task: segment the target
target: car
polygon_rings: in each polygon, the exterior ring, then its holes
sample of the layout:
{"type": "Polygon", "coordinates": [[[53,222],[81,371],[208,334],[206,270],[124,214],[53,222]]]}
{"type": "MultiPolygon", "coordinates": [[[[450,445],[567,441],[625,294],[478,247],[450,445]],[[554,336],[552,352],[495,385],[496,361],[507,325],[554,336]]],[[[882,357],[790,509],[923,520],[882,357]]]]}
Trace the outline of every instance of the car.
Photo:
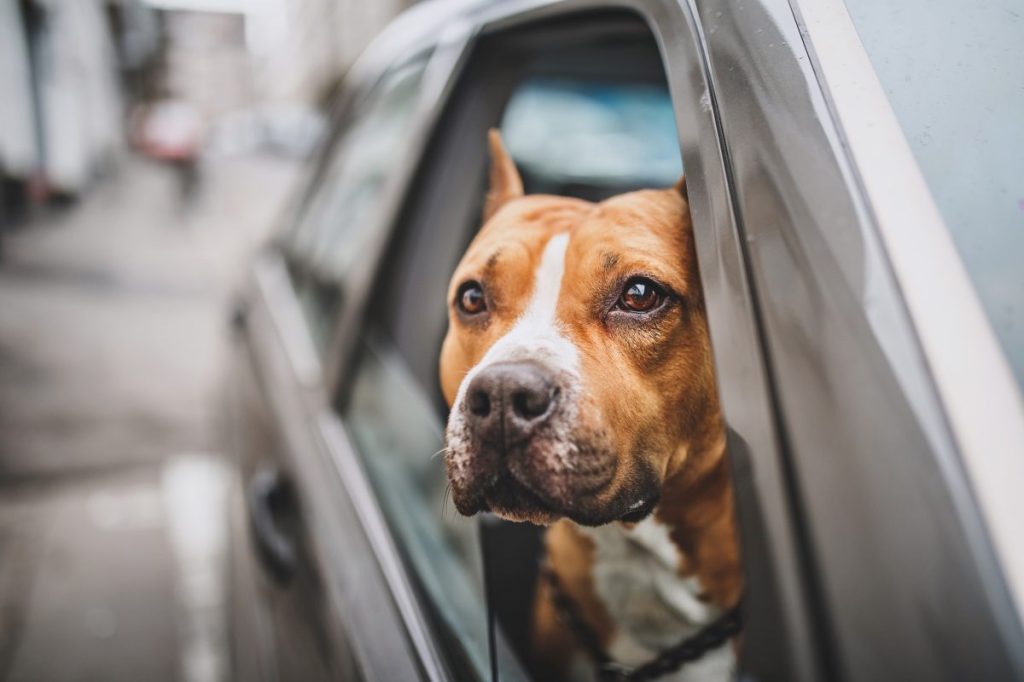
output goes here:
{"type": "Polygon", "coordinates": [[[328,139],[272,239],[254,260],[236,301],[226,406],[231,447],[238,466],[230,557],[232,664],[236,679],[530,680],[529,621],[537,570],[539,529],[489,518],[462,518],[448,503],[441,453],[446,410],[437,382],[437,356],[446,326],[446,281],[479,224],[486,179],[486,131],[498,126],[531,191],[598,199],[639,187],[668,187],[685,171],[734,478],[746,583],[739,674],[743,680],[1024,680],[1024,547],[1019,530],[1024,476],[1024,329],[1018,196],[1023,196],[1022,89],[1009,86],[1021,61],[1020,18],[950,3],[808,0],[455,0],[419,4],[392,22],[351,69],[332,114],[328,139]]]}

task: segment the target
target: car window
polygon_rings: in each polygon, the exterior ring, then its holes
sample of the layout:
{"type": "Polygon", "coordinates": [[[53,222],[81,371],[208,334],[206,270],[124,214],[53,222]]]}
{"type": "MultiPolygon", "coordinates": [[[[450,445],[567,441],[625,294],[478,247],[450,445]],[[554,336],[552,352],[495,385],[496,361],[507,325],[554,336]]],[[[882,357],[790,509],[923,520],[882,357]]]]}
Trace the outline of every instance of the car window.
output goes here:
{"type": "Polygon", "coordinates": [[[358,259],[366,240],[382,227],[382,193],[388,179],[405,162],[401,151],[408,141],[408,126],[416,107],[427,59],[423,57],[386,72],[356,107],[348,122],[348,127],[337,142],[316,189],[310,197],[290,238],[289,250],[295,267],[297,289],[317,346],[323,352],[332,330],[336,312],[344,297],[342,284],[346,274],[358,259]]]}
{"type": "Polygon", "coordinates": [[[1024,270],[1019,266],[1024,255],[1024,71],[1024,16],[1019,2],[999,1],[967,5],[951,0],[851,0],[847,3],[852,19],[963,260],[989,318],[1020,384],[1024,385],[1024,270]]]}
{"type": "MultiPolygon", "coordinates": [[[[521,164],[527,192],[551,191],[593,199],[641,187],[672,185],[681,172],[673,107],[660,72],[649,79],[638,82],[599,79],[591,75],[516,79],[506,91],[492,92],[493,97],[509,104],[495,109],[495,118],[463,126],[457,112],[446,112],[453,129],[444,139],[452,157],[435,148],[414,185],[430,183],[421,202],[413,191],[413,210],[403,210],[398,236],[383,265],[341,410],[392,530],[419,585],[457,659],[468,661],[468,675],[489,678],[485,598],[477,520],[462,518],[449,501],[442,454],[446,408],[439,394],[438,355],[447,325],[446,293],[449,276],[478,228],[486,177],[486,129],[499,123],[510,151],[521,164]],[[450,158],[475,158],[472,168],[453,169],[450,158]],[[590,145],[602,149],[582,156],[579,148],[590,145]],[[467,210],[452,211],[451,205],[461,201],[467,210]],[[462,154],[467,147],[474,147],[475,156],[462,154]],[[469,216],[458,222],[451,215],[469,216]]],[[[538,553],[538,529],[528,527],[528,533],[503,535],[510,540],[501,553],[510,563],[497,571],[509,579],[496,587],[497,599],[517,614],[504,625],[514,650],[524,652],[538,553]]],[[[504,651],[499,657],[503,679],[523,679],[523,659],[504,651]]],[[[476,93],[464,104],[477,110],[485,105],[476,93]]],[[[497,83],[491,73],[478,76],[497,83]]]]}

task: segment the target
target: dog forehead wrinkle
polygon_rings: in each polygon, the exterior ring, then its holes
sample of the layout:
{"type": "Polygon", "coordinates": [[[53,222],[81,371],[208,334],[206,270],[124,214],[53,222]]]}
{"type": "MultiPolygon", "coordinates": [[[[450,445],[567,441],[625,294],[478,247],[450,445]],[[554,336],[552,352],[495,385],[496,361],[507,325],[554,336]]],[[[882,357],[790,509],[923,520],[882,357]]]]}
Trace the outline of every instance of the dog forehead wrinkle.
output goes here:
{"type": "Polygon", "coordinates": [[[489,273],[493,271],[497,266],[498,261],[501,255],[502,249],[499,247],[492,252],[488,258],[485,264],[485,272],[489,273]]]}

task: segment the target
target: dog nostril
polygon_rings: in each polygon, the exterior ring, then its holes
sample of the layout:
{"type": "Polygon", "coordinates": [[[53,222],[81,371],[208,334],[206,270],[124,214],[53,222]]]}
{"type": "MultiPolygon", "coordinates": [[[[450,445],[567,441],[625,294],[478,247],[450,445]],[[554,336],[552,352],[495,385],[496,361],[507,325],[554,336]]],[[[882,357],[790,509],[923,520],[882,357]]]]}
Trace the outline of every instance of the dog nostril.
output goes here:
{"type": "Polygon", "coordinates": [[[540,390],[534,389],[528,389],[517,391],[512,395],[512,406],[515,413],[520,417],[526,419],[533,419],[546,413],[552,401],[551,391],[545,388],[540,390]]]}
{"type": "Polygon", "coordinates": [[[489,415],[491,406],[489,397],[486,391],[482,390],[476,390],[470,392],[467,398],[467,407],[472,415],[483,418],[489,415]]]}

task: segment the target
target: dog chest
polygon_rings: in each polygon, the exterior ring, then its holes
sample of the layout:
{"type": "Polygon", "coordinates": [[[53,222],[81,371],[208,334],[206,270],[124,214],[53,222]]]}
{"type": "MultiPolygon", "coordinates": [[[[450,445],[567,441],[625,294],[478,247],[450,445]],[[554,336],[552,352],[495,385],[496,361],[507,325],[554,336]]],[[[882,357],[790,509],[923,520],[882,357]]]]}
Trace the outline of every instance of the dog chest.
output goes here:
{"type": "MultiPolygon", "coordinates": [[[[597,595],[604,604],[616,627],[608,654],[622,663],[633,666],[642,664],[695,633],[723,613],[716,606],[699,598],[702,591],[698,578],[681,576],[679,570],[684,564],[684,557],[669,537],[669,527],[651,517],[631,527],[616,523],[594,528],[579,528],[594,543],[593,580],[597,595]]],[[[710,652],[699,662],[687,666],[672,680],[730,680],[733,658],[731,645],[727,644],[718,650],[710,652]]]]}

